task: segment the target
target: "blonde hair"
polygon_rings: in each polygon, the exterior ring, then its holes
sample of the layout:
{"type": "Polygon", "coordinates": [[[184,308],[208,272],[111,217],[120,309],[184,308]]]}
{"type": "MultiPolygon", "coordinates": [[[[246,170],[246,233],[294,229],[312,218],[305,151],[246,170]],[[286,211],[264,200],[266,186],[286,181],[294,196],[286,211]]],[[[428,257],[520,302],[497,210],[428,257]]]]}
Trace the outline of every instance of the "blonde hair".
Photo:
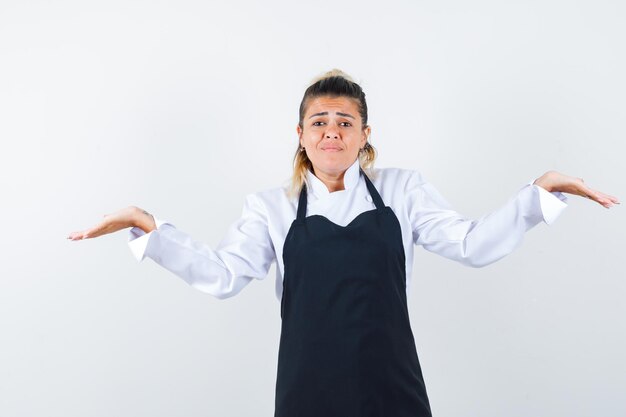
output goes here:
{"type": "MultiPolygon", "coordinates": [[[[300,105],[299,120],[300,128],[303,128],[303,120],[309,100],[322,96],[340,96],[352,98],[357,101],[363,129],[367,129],[367,105],[365,99],[365,94],[360,86],[350,76],[339,69],[335,68],[314,78],[305,92],[300,105]]],[[[301,151],[299,142],[293,160],[293,172],[287,194],[290,199],[298,196],[304,184],[310,187],[307,180],[307,172],[312,170],[312,164],[305,151],[301,151]]],[[[377,154],[376,150],[371,144],[368,137],[365,146],[358,154],[359,164],[368,177],[372,179],[376,176],[373,167],[377,154]]]]}

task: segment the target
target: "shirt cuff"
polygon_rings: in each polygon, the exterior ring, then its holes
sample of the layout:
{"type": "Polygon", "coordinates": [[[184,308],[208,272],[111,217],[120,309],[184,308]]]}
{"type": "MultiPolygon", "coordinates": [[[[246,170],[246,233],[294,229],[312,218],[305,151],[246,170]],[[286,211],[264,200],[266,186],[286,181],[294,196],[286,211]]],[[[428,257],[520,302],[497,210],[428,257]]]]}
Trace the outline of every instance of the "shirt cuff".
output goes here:
{"type": "Polygon", "coordinates": [[[551,225],[560,215],[567,206],[568,198],[561,192],[556,191],[554,192],[549,192],[544,188],[536,184],[533,184],[536,178],[527,183],[533,186],[538,190],[541,210],[545,224],[551,225]]]}
{"type": "Polygon", "coordinates": [[[153,237],[155,233],[162,229],[162,225],[168,225],[172,227],[176,227],[174,225],[153,215],[156,225],[156,229],[146,234],[140,227],[132,227],[129,232],[128,239],[128,244],[133,255],[138,262],[140,262],[146,257],[150,243],[154,241],[153,237]]]}

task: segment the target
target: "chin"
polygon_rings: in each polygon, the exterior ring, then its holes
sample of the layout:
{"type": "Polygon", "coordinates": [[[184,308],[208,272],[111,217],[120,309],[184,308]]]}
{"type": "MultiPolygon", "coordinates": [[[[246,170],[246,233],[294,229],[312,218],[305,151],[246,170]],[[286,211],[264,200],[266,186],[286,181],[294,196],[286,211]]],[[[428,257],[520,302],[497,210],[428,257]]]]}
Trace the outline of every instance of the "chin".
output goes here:
{"type": "Polygon", "coordinates": [[[324,171],[329,172],[338,172],[345,171],[351,164],[346,161],[339,161],[332,159],[333,160],[328,160],[321,161],[317,164],[314,164],[324,171]]]}

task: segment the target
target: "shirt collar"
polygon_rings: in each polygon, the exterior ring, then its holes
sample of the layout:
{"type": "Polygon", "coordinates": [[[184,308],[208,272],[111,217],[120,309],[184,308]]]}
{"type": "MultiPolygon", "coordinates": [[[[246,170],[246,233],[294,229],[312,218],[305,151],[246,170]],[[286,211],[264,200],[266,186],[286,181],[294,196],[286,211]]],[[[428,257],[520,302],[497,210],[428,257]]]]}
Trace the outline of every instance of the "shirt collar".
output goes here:
{"type": "MultiPolygon", "coordinates": [[[[359,158],[357,158],[353,164],[344,172],[344,188],[347,190],[354,188],[358,183],[360,172],[359,158]]],[[[307,178],[308,182],[311,186],[311,190],[308,192],[313,192],[314,195],[319,198],[326,196],[330,194],[326,185],[308,169],[307,174],[307,178]]]]}

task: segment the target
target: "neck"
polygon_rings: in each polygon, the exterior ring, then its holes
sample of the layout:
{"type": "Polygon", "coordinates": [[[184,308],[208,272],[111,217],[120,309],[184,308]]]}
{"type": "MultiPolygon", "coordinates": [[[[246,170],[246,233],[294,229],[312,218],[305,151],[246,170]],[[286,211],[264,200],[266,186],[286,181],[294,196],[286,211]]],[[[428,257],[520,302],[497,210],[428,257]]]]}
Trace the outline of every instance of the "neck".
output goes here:
{"type": "Polygon", "coordinates": [[[326,186],[330,193],[337,191],[343,190],[345,189],[344,182],[344,177],[345,171],[336,174],[332,173],[326,173],[319,170],[313,170],[314,175],[322,181],[326,186]]]}

